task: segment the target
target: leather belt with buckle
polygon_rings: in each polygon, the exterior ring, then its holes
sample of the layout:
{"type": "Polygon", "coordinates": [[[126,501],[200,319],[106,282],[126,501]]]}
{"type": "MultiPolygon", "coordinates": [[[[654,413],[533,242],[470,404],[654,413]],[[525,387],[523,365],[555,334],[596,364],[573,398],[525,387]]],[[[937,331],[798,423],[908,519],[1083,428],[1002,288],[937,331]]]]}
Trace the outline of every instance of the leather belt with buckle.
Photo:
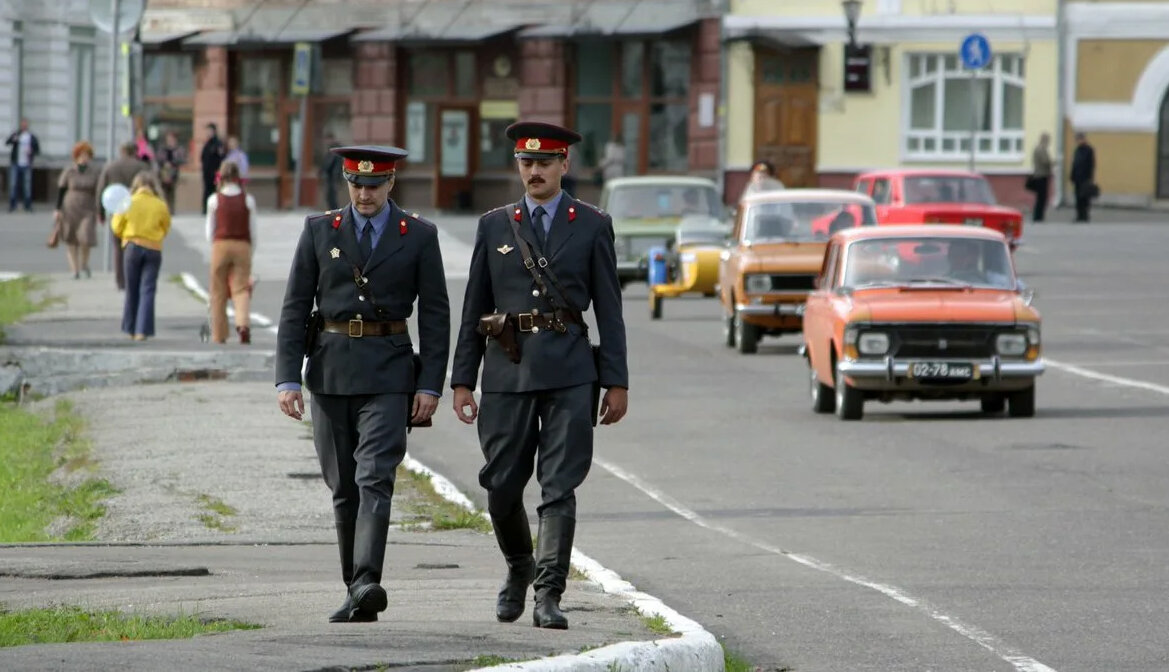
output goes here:
{"type": "Polygon", "coordinates": [[[359,338],[367,336],[384,336],[408,333],[408,328],[406,320],[396,320],[377,322],[365,321],[358,318],[345,321],[325,321],[322,330],[326,332],[344,334],[354,338],[359,338]]]}
{"type": "Polygon", "coordinates": [[[543,314],[534,310],[530,312],[518,313],[513,316],[518,331],[526,333],[537,333],[542,330],[553,330],[562,333],[567,332],[566,323],[554,314],[543,314]]]}

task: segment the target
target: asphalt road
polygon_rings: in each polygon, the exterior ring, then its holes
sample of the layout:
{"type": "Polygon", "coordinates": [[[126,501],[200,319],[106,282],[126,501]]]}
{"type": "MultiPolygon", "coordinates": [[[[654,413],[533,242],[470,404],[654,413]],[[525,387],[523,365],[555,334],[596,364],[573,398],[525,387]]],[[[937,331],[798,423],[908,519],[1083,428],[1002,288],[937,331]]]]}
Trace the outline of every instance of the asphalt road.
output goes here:
{"type": "MultiPolygon", "coordinates": [[[[615,427],[599,428],[594,470],[579,493],[577,548],[716,634],[734,651],[758,666],[799,670],[1096,671],[1169,669],[1169,472],[1164,435],[1169,434],[1169,318],[1163,315],[1169,213],[1099,213],[1100,224],[1031,224],[1017,265],[1037,293],[1049,370],[1039,383],[1035,419],[981,418],[975,403],[869,403],[859,424],[812,414],[796,337],[764,340],[757,355],[742,356],[723,346],[716,299],[668,300],[663,321],[650,321],[644,285],[625,291],[632,387],[630,415],[615,427]]],[[[412,436],[411,454],[484,503],[476,478],[482,461],[473,429],[461,426],[448,412],[433,428],[412,436]]],[[[455,316],[460,310],[465,256],[475,225],[471,218],[441,218],[455,316]]],[[[16,236],[1,222],[0,270],[37,270],[46,252],[39,237],[16,236]],[[26,239],[40,246],[38,251],[15,249],[26,239]]],[[[174,243],[164,254],[164,273],[205,273],[199,245],[174,243]]],[[[275,318],[282,292],[281,275],[265,276],[254,310],[275,318]]],[[[287,268],[287,241],[262,242],[258,268],[287,268]]],[[[537,486],[527,493],[534,509],[537,486]]]]}

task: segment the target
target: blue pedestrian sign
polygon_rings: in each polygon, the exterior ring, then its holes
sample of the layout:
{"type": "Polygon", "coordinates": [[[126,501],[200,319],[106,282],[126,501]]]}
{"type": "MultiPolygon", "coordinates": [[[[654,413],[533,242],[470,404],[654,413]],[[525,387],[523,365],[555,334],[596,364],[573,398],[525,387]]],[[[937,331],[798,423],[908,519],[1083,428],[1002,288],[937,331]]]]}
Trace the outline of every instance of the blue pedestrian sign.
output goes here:
{"type": "Polygon", "coordinates": [[[965,68],[975,70],[984,68],[990,63],[992,55],[989,43],[985,36],[979,33],[974,33],[967,36],[961,44],[960,55],[962,63],[965,68]]]}
{"type": "Polygon", "coordinates": [[[313,44],[302,42],[294,44],[293,80],[289,91],[294,95],[303,96],[310,92],[312,79],[313,44]]]}

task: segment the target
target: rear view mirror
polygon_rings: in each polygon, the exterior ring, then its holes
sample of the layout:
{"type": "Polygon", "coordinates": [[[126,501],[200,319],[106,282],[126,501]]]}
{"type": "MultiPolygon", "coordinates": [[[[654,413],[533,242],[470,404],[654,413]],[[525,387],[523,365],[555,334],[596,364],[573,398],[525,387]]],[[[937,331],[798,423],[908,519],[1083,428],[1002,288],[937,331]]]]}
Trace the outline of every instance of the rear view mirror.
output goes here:
{"type": "Polygon", "coordinates": [[[918,255],[929,255],[940,254],[942,251],[941,247],[935,243],[920,243],[913,248],[914,253],[918,255]]]}

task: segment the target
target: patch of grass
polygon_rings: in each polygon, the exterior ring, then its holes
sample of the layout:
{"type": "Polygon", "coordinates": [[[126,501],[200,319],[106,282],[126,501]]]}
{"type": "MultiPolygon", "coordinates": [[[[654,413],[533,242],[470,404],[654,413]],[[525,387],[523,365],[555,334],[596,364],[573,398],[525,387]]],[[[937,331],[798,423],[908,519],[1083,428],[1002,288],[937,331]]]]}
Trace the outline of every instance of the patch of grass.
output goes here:
{"type": "Polygon", "coordinates": [[[238,515],[238,511],[218,498],[205,494],[197,495],[198,502],[208,511],[196,517],[204,526],[210,529],[226,532],[233,532],[238,530],[225,519],[238,515]]]}
{"type": "Polygon", "coordinates": [[[642,613],[641,619],[647,628],[656,634],[667,635],[672,635],[676,634],[669,625],[665,617],[660,614],[649,616],[642,613]]]}
{"type": "Polygon", "coordinates": [[[55,405],[53,419],[47,420],[9,404],[0,404],[0,474],[0,542],[71,541],[92,541],[95,523],[106,513],[102,501],[119,492],[104,479],[78,477],[76,472],[92,472],[95,466],[90,455],[90,445],[82,435],[84,423],[65,399],[55,405]],[[60,535],[54,536],[47,530],[51,522],[65,517],[69,524],[60,535]],[[49,477],[58,469],[72,485],[57,484],[49,477]]]}
{"type": "Polygon", "coordinates": [[[570,566],[570,571],[568,577],[569,580],[584,581],[590,581],[589,577],[583,572],[575,566],[570,566]]]}
{"type": "Polygon", "coordinates": [[[476,668],[483,667],[488,667],[509,664],[509,663],[522,662],[518,659],[508,658],[496,655],[481,655],[476,657],[471,661],[471,665],[476,668]]]}
{"type": "MultiPolygon", "coordinates": [[[[720,644],[724,651],[724,662],[725,672],[757,672],[759,668],[736,655],[727,649],[725,645],[720,644]]],[[[789,668],[785,667],[774,672],[788,672],[789,668]]]]}
{"type": "Polygon", "coordinates": [[[45,279],[25,276],[16,279],[0,281],[0,344],[4,341],[3,326],[17,323],[26,316],[62,300],[54,297],[44,297],[34,300],[32,296],[34,292],[43,289],[47,283],[45,279]]]}
{"type": "Polygon", "coordinates": [[[469,511],[463,507],[442,497],[434,488],[428,475],[411,471],[403,467],[399,467],[396,482],[395,501],[403,504],[403,511],[407,512],[414,520],[407,523],[406,528],[415,531],[426,529],[443,530],[468,529],[485,533],[492,532],[492,526],[485,516],[478,512],[469,511]],[[417,524],[423,521],[430,522],[429,527],[417,524]]]}
{"type": "Polygon", "coordinates": [[[0,648],[35,644],[103,641],[117,641],[190,638],[200,634],[256,629],[262,626],[237,621],[207,620],[188,615],[173,617],[156,617],[109,611],[87,612],[74,606],[46,609],[34,609],[9,612],[0,610],[0,648]]]}

